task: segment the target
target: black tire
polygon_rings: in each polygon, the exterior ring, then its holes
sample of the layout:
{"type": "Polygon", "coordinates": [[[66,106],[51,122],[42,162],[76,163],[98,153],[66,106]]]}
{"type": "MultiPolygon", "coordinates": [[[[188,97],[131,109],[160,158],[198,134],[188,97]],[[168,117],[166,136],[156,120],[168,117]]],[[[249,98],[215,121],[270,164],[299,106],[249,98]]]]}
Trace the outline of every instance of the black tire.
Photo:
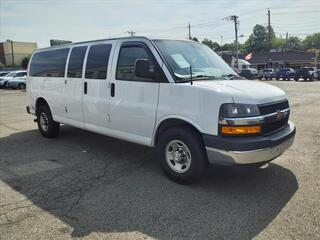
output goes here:
{"type": "Polygon", "coordinates": [[[27,86],[23,83],[19,83],[18,88],[19,89],[25,89],[26,87],[27,86]]]}
{"type": "Polygon", "coordinates": [[[53,120],[51,112],[48,106],[46,105],[40,105],[39,109],[37,111],[37,122],[38,128],[42,135],[47,138],[52,138],[58,135],[59,131],[60,123],[56,122],[53,120]],[[45,122],[45,124],[42,123],[45,122]]]}
{"type": "Polygon", "coordinates": [[[296,77],[295,76],[294,80],[297,81],[300,79],[296,77]]]}
{"type": "MultiPolygon", "coordinates": [[[[202,141],[201,137],[190,127],[174,127],[176,128],[171,128],[162,133],[159,137],[158,146],[158,155],[160,158],[161,165],[164,172],[168,177],[170,179],[181,184],[189,184],[194,182],[202,177],[208,165],[208,161],[202,141]],[[180,144],[184,144],[189,151],[190,155],[189,167],[185,170],[183,168],[183,163],[179,163],[173,159],[167,161],[166,154],[170,154],[170,146],[173,152],[172,144],[176,143],[176,140],[180,144]],[[185,172],[180,173],[173,169],[177,163],[177,166],[182,165],[181,169],[185,172]]],[[[185,159],[188,154],[183,155],[185,159]]],[[[177,154],[181,154],[179,149],[177,154]]],[[[188,165],[187,162],[186,160],[186,165],[188,165]]]]}
{"type": "Polygon", "coordinates": [[[279,81],[279,79],[281,78],[277,77],[276,80],[279,81]]]}

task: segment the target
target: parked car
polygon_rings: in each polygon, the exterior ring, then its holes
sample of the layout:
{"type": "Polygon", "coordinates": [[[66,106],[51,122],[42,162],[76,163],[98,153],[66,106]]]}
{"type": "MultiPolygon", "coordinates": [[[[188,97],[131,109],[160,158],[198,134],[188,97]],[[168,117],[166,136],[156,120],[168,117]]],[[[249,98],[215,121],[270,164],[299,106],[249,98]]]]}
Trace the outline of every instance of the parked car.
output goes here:
{"type": "Polygon", "coordinates": [[[252,68],[245,68],[247,69],[242,69],[239,75],[247,79],[253,80],[251,79],[257,79],[258,77],[258,73],[256,69],[252,68]]]}
{"type": "Polygon", "coordinates": [[[25,89],[26,87],[26,76],[22,77],[19,77],[13,78],[9,80],[8,79],[7,86],[8,88],[17,89],[25,89]]]}
{"type": "Polygon", "coordinates": [[[320,80],[320,69],[317,69],[317,77],[318,75],[317,79],[320,80]]]}
{"type": "Polygon", "coordinates": [[[295,80],[297,81],[301,78],[303,78],[305,80],[310,79],[308,80],[312,80],[310,81],[317,79],[318,77],[317,69],[314,67],[304,67],[300,69],[301,70],[296,71],[295,76],[295,80]]]}
{"type": "Polygon", "coordinates": [[[263,69],[258,72],[258,77],[261,81],[261,79],[265,79],[268,80],[268,79],[272,80],[275,76],[275,72],[274,70],[270,68],[265,68],[267,69],[263,69]]]}
{"type": "Polygon", "coordinates": [[[0,78],[0,88],[7,87],[8,87],[7,84],[9,80],[16,79],[26,78],[27,71],[23,70],[19,70],[17,71],[13,71],[4,76],[0,78]]]}
{"type": "Polygon", "coordinates": [[[282,79],[283,80],[290,80],[294,78],[295,76],[295,71],[291,68],[283,68],[279,70],[278,70],[275,75],[276,79],[278,80],[282,79]]]}
{"type": "Polygon", "coordinates": [[[1,71],[0,73],[0,77],[6,76],[6,75],[11,72],[8,71],[1,71]]]}
{"type": "Polygon", "coordinates": [[[163,170],[169,178],[180,183],[189,183],[204,175],[209,163],[215,164],[244,165],[249,164],[262,165],[278,157],[293,144],[295,133],[295,125],[289,121],[290,108],[286,94],[279,88],[265,83],[245,80],[235,80],[238,76],[216,53],[206,46],[195,41],[181,40],[150,39],[143,37],[129,37],[76,43],[35,50],[31,58],[27,78],[27,112],[35,115],[39,130],[44,137],[51,138],[58,134],[60,123],[66,124],[83,129],[151,147],[156,147],[163,170]]]}

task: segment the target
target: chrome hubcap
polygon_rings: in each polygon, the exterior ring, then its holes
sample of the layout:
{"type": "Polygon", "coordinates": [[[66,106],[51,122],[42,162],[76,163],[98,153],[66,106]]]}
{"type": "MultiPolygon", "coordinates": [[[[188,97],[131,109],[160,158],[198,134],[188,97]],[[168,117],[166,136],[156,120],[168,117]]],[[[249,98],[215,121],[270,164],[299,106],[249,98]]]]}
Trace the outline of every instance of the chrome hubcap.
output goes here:
{"type": "Polygon", "coordinates": [[[190,168],[191,164],[191,154],[189,148],[182,142],[178,140],[171,140],[167,145],[165,149],[165,154],[167,163],[172,170],[178,173],[185,173],[190,168]]]}
{"type": "Polygon", "coordinates": [[[47,116],[43,111],[40,115],[40,125],[43,130],[46,131],[48,130],[48,118],[47,116]]]}

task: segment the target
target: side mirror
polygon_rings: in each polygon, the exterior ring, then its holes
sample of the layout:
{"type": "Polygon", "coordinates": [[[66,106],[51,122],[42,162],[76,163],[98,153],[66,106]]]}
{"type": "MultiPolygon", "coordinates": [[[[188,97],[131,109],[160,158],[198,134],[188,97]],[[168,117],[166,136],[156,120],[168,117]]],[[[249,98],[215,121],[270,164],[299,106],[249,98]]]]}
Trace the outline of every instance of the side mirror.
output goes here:
{"type": "Polygon", "coordinates": [[[135,76],[145,78],[155,78],[155,71],[150,71],[150,64],[149,60],[145,59],[137,59],[135,63],[135,76]]]}

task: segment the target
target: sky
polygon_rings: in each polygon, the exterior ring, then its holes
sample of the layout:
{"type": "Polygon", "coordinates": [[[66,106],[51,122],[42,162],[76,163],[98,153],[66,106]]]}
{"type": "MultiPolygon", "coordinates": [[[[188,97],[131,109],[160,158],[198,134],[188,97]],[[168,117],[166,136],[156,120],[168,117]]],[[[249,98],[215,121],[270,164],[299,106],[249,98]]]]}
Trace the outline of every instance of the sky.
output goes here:
{"type": "Polygon", "coordinates": [[[191,27],[191,35],[200,39],[207,38],[220,43],[229,43],[234,41],[234,26],[232,21],[228,20],[228,16],[236,14],[239,18],[239,35],[244,35],[238,40],[243,43],[249,36],[255,24],[267,25],[267,9],[270,8],[271,16],[271,24],[277,35],[284,37],[287,31],[290,36],[296,36],[303,38],[307,35],[316,32],[320,32],[320,0],[311,0],[222,0],[203,1],[199,0],[121,0],[115,1],[99,0],[0,0],[0,41],[7,40],[37,42],[39,47],[49,46],[49,39],[59,39],[75,41],[82,41],[115,37],[128,36],[128,31],[134,31],[136,36],[144,36],[158,38],[188,38],[188,22],[191,27]]]}

